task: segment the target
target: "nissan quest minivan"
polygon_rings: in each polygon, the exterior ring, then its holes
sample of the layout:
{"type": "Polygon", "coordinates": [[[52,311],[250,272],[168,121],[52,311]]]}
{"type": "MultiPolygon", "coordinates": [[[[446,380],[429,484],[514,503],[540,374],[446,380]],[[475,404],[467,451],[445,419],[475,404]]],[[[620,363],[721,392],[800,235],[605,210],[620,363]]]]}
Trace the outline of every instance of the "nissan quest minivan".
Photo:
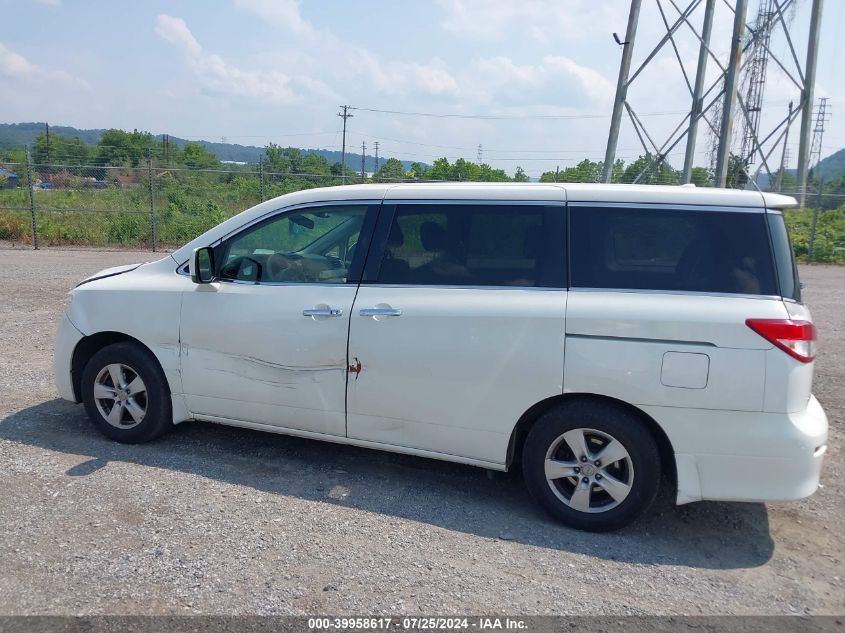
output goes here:
{"type": "Polygon", "coordinates": [[[701,188],[579,184],[452,184],[363,184],[301,191],[264,202],[226,221],[157,262],[106,269],[76,286],[58,330],[54,367],[61,397],[83,404],[95,426],[114,441],[148,442],[183,421],[200,420],[465,463],[495,470],[522,469],[528,491],[550,514],[571,527],[599,531],[623,527],[649,508],[662,482],[675,486],[678,505],[701,500],[797,500],[817,490],[827,439],[827,418],[811,391],[817,334],[802,296],[782,211],[796,201],[776,194],[701,188]]]}

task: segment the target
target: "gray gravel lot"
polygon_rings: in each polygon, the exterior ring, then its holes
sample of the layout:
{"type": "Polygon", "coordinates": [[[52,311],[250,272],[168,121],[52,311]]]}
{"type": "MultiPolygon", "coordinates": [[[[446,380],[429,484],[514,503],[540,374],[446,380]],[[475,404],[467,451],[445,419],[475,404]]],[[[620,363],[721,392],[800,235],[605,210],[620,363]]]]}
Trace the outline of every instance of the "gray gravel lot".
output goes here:
{"type": "Polygon", "coordinates": [[[68,290],[81,278],[107,266],[154,259],[151,253],[80,250],[0,250],[0,614],[332,613],[669,614],[840,614],[845,612],[845,497],[842,444],[845,409],[845,267],[803,267],[800,274],[822,338],[815,389],[831,420],[831,439],[821,491],[808,500],[787,504],[700,503],[676,508],[665,494],[650,517],[619,533],[600,535],[571,531],[548,520],[528,498],[518,475],[490,477],[481,469],[200,423],[186,424],[154,444],[123,446],[102,438],[88,422],[81,407],[57,399],[51,368],[54,330],[68,290]]]}

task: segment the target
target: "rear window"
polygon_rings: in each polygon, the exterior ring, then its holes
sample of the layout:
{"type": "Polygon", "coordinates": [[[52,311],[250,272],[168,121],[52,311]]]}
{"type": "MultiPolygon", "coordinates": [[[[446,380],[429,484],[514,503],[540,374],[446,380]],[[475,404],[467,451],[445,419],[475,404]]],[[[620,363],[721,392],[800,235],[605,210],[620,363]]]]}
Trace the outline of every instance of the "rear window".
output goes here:
{"type": "Polygon", "coordinates": [[[586,288],[659,290],[761,295],[779,295],[771,253],[765,213],[696,211],[659,208],[573,207],[570,213],[572,286],[586,288]]]}
{"type": "Polygon", "coordinates": [[[771,213],[767,215],[770,229],[777,273],[782,296],[800,301],[801,297],[799,280],[793,252],[784,217],[781,213],[771,213]]]}

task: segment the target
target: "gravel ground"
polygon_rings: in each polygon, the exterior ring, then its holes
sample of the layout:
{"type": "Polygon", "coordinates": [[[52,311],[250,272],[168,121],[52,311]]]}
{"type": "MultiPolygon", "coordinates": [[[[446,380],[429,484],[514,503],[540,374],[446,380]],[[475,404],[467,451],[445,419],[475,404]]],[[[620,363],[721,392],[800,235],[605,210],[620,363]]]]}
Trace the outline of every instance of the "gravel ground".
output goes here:
{"type": "Polygon", "coordinates": [[[803,267],[801,273],[822,339],[815,388],[831,419],[831,440],[821,490],[809,500],[787,504],[698,503],[676,508],[664,494],[652,515],[620,533],[600,535],[571,531],[550,521],[531,503],[517,475],[491,477],[475,468],[200,423],[183,425],[160,441],[142,446],[120,446],[101,437],[88,422],[81,407],[56,399],[51,363],[54,329],[69,289],[81,278],[104,267],[152,259],[152,253],[54,250],[31,251],[0,248],[0,603],[0,614],[261,614],[484,613],[517,614],[840,614],[845,612],[845,495],[842,444],[845,422],[845,267],[803,267]]]}

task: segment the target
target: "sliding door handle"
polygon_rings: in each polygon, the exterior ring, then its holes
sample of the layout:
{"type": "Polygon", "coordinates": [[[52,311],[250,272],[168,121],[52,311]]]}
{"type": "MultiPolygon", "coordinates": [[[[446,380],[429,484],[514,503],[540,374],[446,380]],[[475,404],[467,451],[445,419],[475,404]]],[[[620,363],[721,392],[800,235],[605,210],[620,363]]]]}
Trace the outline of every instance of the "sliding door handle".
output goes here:
{"type": "Polygon", "coordinates": [[[401,316],[403,310],[395,308],[368,308],[366,309],[361,309],[359,313],[362,316],[367,317],[390,316],[401,316]]]}
{"type": "Polygon", "coordinates": [[[302,312],[303,316],[310,317],[337,317],[342,316],[343,312],[341,308],[322,307],[317,308],[305,309],[302,312]]]}

